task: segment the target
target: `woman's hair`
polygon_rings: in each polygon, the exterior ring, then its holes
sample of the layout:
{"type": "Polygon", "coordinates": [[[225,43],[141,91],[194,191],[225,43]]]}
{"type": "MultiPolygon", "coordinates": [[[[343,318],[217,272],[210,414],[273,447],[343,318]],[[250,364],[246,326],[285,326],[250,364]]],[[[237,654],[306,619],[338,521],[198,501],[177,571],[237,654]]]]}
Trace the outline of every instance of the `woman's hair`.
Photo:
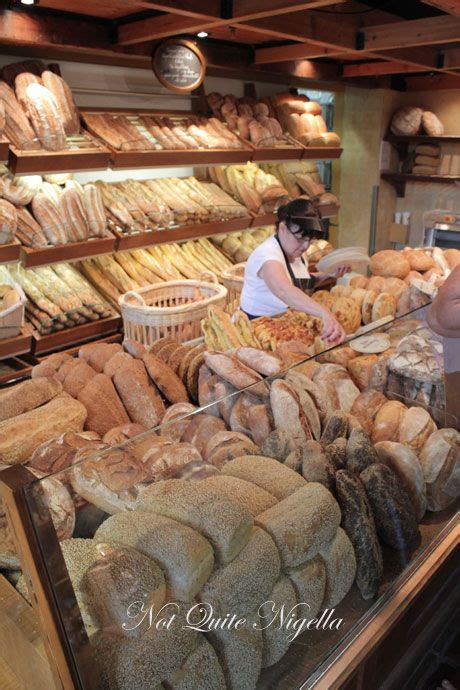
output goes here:
{"type": "MultiPolygon", "coordinates": [[[[277,214],[276,229],[278,230],[279,224],[284,221],[288,228],[288,229],[292,231],[292,226],[295,225],[299,227],[301,231],[303,230],[302,225],[302,218],[308,219],[307,218],[320,220],[321,218],[318,208],[312,201],[306,198],[300,197],[278,208],[277,214]]],[[[322,232],[321,230],[312,231],[312,235],[316,235],[322,232]]],[[[305,234],[310,234],[310,233],[305,230],[305,234]]]]}

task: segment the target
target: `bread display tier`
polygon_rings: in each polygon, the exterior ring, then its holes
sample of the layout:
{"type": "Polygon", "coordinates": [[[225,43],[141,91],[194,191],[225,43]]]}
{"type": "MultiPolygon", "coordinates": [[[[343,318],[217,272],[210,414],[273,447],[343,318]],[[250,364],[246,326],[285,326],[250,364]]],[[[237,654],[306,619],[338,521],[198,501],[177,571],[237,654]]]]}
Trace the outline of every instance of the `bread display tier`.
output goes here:
{"type": "Polygon", "coordinates": [[[52,247],[36,248],[21,246],[20,257],[21,262],[24,267],[31,267],[46,266],[54,263],[66,261],[73,261],[101,254],[106,254],[115,251],[117,243],[117,238],[108,230],[106,230],[103,237],[93,238],[84,241],[71,243],[52,247]]]}
{"type": "Polygon", "coordinates": [[[20,257],[21,245],[19,241],[15,238],[13,238],[13,241],[0,245],[0,263],[12,263],[18,261],[20,257]]]}
{"type": "Polygon", "coordinates": [[[0,137],[0,163],[7,163],[9,159],[9,142],[5,139],[2,137],[0,137]]]}
{"type": "Polygon", "coordinates": [[[396,188],[398,196],[403,197],[405,196],[405,186],[407,182],[426,182],[442,184],[454,184],[460,182],[460,175],[446,175],[432,174],[398,173],[385,172],[381,174],[381,178],[390,183],[396,188]]]}
{"type": "Polygon", "coordinates": [[[53,332],[41,335],[38,331],[34,331],[32,343],[32,352],[37,355],[55,351],[72,345],[108,335],[119,331],[122,323],[121,319],[117,314],[106,318],[102,318],[95,322],[90,322],[79,325],[63,330],[53,332]]]}
{"type": "Polygon", "coordinates": [[[33,336],[31,330],[26,329],[24,328],[20,334],[14,337],[2,339],[0,341],[0,359],[11,357],[31,352],[33,336]]]}
{"type": "Polygon", "coordinates": [[[389,340],[396,356],[410,352],[404,345],[427,329],[423,309],[310,360],[300,353],[283,365],[279,352],[265,353],[254,345],[233,345],[231,353],[195,347],[163,337],[147,349],[139,342],[88,344],[70,354],[63,352],[41,359],[29,379],[4,391],[0,432],[1,461],[10,467],[0,475],[1,492],[18,541],[5,534],[0,545],[0,565],[10,558],[20,594],[34,606],[61,676],[83,687],[130,687],[142,668],[142,687],[186,682],[200,688],[215,684],[224,690],[244,681],[244,687],[295,687],[324,675],[343,682],[354,674],[358,656],[372,660],[376,638],[392,637],[396,620],[413,619],[416,594],[439,574],[441,584],[456,537],[455,501],[458,496],[458,420],[436,421],[419,400],[395,400],[388,389],[362,385],[350,363],[369,356],[384,357],[383,339],[389,340]],[[290,610],[303,603],[295,627],[276,623],[265,602],[290,610]],[[228,616],[242,621],[239,626],[213,626],[211,620],[228,616]],[[155,615],[161,610],[169,625],[155,625],[155,615]],[[198,601],[209,614],[197,620],[198,601]],[[375,628],[372,639],[367,635],[369,623],[375,628]],[[345,668],[338,659],[351,656],[345,668]],[[56,634],[59,624],[66,643],[56,634]]]}

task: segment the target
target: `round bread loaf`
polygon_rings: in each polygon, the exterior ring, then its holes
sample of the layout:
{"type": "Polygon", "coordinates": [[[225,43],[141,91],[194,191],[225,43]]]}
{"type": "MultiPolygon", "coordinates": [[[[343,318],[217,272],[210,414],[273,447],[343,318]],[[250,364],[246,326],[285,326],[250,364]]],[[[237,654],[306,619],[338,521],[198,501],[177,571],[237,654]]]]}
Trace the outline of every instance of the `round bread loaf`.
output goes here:
{"type": "Polygon", "coordinates": [[[421,108],[412,106],[403,106],[395,112],[392,118],[390,126],[391,132],[396,135],[409,136],[418,134],[420,130],[422,122],[423,111],[421,108]]]}
{"type": "Polygon", "coordinates": [[[403,443],[412,447],[416,452],[420,451],[430,435],[437,430],[436,424],[428,412],[422,408],[418,407],[412,407],[405,410],[400,422],[399,429],[399,436],[398,440],[403,443]]]}
{"type": "Polygon", "coordinates": [[[389,441],[385,441],[376,444],[375,449],[378,456],[378,461],[386,465],[392,469],[402,482],[413,504],[417,520],[420,521],[425,513],[427,505],[426,493],[423,472],[420,462],[414,450],[405,444],[389,441]]]}
{"type": "Polygon", "coordinates": [[[368,282],[369,280],[366,276],[362,275],[358,275],[352,277],[349,282],[349,285],[355,289],[359,288],[364,289],[368,289],[368,282]]]}
{"type": "Polygon", "coordinates": [[[429,111],[423,111],[422,118],[421,122],[424,133],[429,136],[433,136],[435,137],[444,135],[444,127],[442,123],[438,117],[433,112],[429,111]]]}
{"type": "Polygon", "coordinates": [[[396,277],[389,277],[385,278],[382,292],[387,293],[396,297],[396,298],[405,290],[407,286],[404,280],[396,277]]]}
{"type": "MultiPolygon", "coordinates": [[[[270,621],[273,617],[273,612],[283,610],[287,613],[294,612],[298,600],[292,578],[282,576],[275,584],[267,599],[270,604],[265,603],[258,609],[258,613],[261,619],[261,624],[263,639],[263,647],[262,666],[263,668],[271,666],[279,661],[287,651],[291,642],[292,631],[289,630],[284,626],[276,624],[272,625],[266,625],[266,621],[270,621]]],[[[317,614],[312,611],[313,607],[309,612],[312,616],[317,614]]],[[[299,597],[300,602],[309,600],[299,597]]],[[[315,598],[315,603],[320,597],[315,598]]]]}
{"type": "Polygon", "coordinates": [[[350,411],[350,413],[358,419],[366,432],[370,435],[372,435],[373,423],[375,417],[380,408],[387,402],[386,397],[379,390],[375,390],[371,388],[370,390],[364,391],[356,398],[350,411]]]}
{"type": "Polygon", "coordinates": [[[380,441],[390,441],[399,437],[400,426],[403,416],[407,409],[404,404],[398,401],[388,401],[382,405],[375,416],[372,434],[372,440],[374,444],[380,441]]]}
{"type": "Polygon", "coordinates": [[[358,329],[361,324],[361,312],[356,302],[350,297],[339,297],[332,306],[331,311],[340,323],[347,334],[353,333],[358,329]]]}
{"type": "Polygon", "coordinates": [[[372,275],[368,280],[366,289],[377,293],[378,294],[384,290],[385,284],[385,278],[379,275],[372,275]]]}
{"type": "Polygon", "coordinates": [[[371,320],[373,322],[388,316],[394,317],[396,313],[397,305],[396,299],[393,295],[388,293],[382,292],[377,297],[372,307],[372,311],[371,320]]]}
{"type": "Polygon", "coordinates": [[[399,252],[394,250],[383,250],[378,252],[371,257],[371,270],[374,275],[386,277],[392,276],[404,279],[411,269],[409,262],[405,257],[403,252],[399,252]]]}
{"type": "Polygon", "coordinates": [[[435,264],[431,256],[427,255],[423,250],[416,249],[405,252],[405,256],[409,262],[411,270],[419,272],[424,272],[434,267],[435,264]]]}
{"type": "Polygon", "coordinates": [[[368,354],[366,355],[359,356],[349,361],[347,368],[351,375],[353,380],[361,391],[365,390],[369,384],[369,380],[372,369],[378,358],[376,354],[368,354]]]}
{"type": "Polygon", "coordinates": [[[425,443],[419,456],[426,484],[428,510],[433,511],[443,510],[455,502],[460,494],[460,433],[454,429],[441,429],[431,434],[425,443]]]}
{"type": "MultiPolygon", "coordinates": [[[[308,613],[309,618],[314,618],[320,611],[323,604],[326,585],[326,573],[323,559],[319,556],[316,557],[295,568],[287,569],[286,574],[293,585],[298,601],[309,606],[308,613]]],[[[302,612],[302,606],[298,609],[302,612]]]]}

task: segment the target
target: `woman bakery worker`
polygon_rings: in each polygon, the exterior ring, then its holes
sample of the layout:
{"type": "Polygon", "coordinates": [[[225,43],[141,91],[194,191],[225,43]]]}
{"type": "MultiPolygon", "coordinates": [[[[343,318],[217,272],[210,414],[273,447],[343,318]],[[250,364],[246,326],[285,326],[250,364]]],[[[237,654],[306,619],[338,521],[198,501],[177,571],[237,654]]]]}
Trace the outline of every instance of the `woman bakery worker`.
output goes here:
{"type": "MultiPolygon", "coordinates": [[[[246,264],[244,282],[241,298],[241,308],[251,318],[277,315],[290,307],[322,319],[323,327],[321,336],[329,342],[342,342],[345,337],[343,328],[330,311],[310,297],[314,286],[329,275],[320,273],[310,274],[303,255],[312,239],[322,238],[324,234],[316,206],[308,199],[298,198],[277,209],[276,235],[270,237],[257,247],[250,256],[246,264]]],[[[337,278],[348,270],[348,266],[342,266],[332,275],[337,278]]]]}

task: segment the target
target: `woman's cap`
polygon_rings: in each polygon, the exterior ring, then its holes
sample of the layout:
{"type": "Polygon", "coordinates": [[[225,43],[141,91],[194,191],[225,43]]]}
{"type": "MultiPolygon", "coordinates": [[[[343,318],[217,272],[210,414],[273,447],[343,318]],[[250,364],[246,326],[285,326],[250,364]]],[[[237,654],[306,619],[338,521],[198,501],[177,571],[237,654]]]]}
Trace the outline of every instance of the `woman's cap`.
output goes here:
{"type": "Polygon", "coordinates": [[[280,207],[277,212],[278,222],[285,222],[289,230],[294,234],[298,234],[304,237],[320,238],[324,237],[324,230],[321,224],[319,211],[315,204],[308,199],[302,198],[298,198],[280,207]],[[289,225],[295,225],[299,228],[293,231],[289,225]]]}

